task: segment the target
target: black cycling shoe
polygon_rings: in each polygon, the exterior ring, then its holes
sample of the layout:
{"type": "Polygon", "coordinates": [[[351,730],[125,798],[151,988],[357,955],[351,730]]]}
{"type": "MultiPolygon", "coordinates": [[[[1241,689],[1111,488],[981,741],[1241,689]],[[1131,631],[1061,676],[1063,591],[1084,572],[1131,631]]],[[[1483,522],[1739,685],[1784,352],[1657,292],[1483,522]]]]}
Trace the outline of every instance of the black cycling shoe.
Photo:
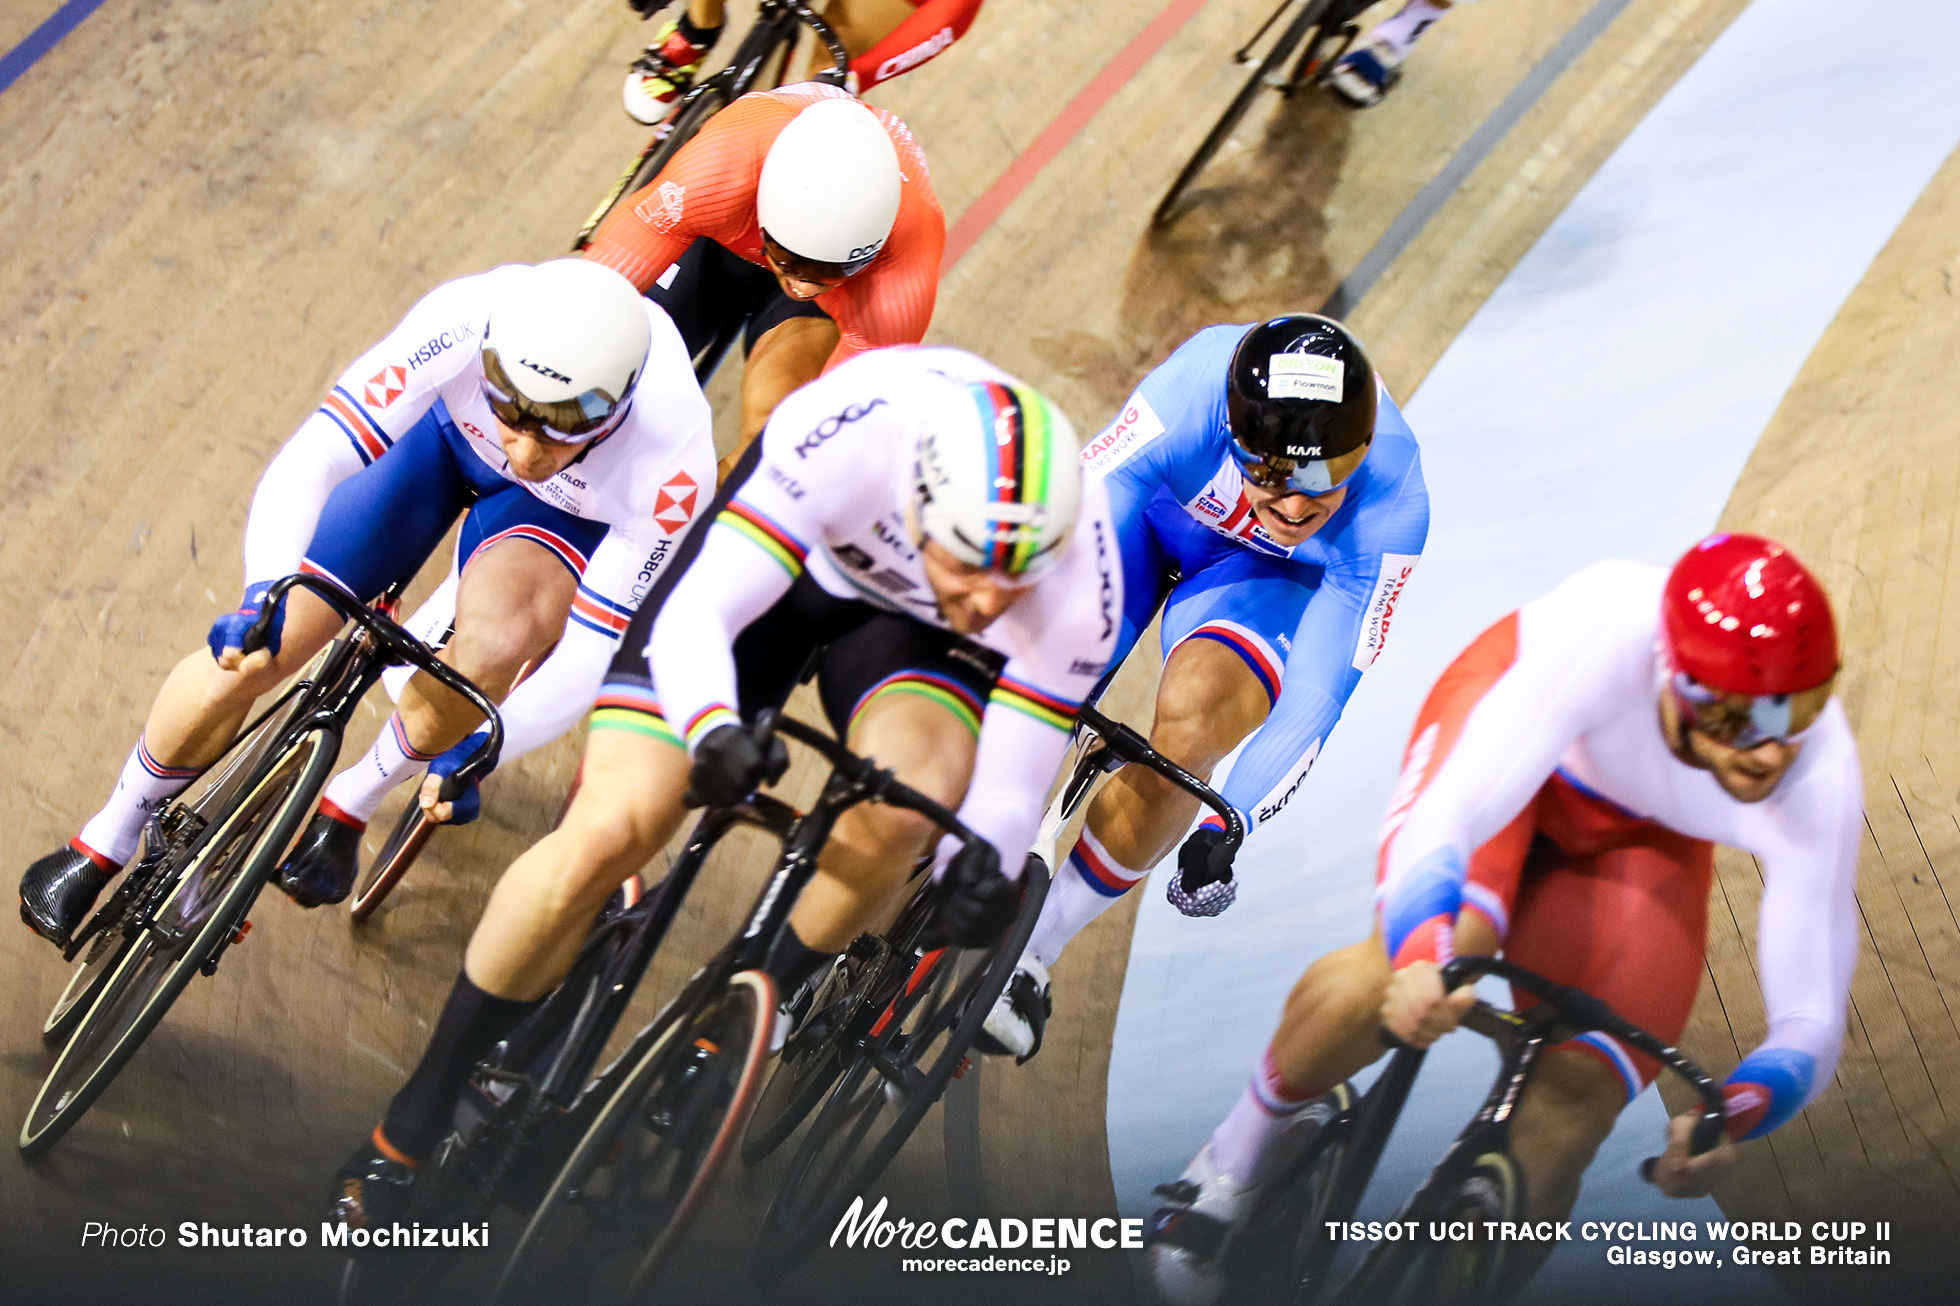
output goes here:
{"type": "Polygon", "coordinates": [[[360,846],[364,830],[322,812],[316,814],[276,875],[279,888],[306,909],[340,902],[349,896],[358,874],[360,846]]]}
{"type": "Polygon", "coordinates": [[[376,1229],[396,1223],[407,1213],[419,1169],[382,1151],[379,1128],[336,1173],[328,1223],[356,1229],[376,1229]]]}
{"type": "Polygon", "coordinates": [[[92,907],[98,895],[114,874],[69,844],[37,860],[25,872],[20,883],[20,912],[23,922],[41,936],[64,950],[92,907]]]}

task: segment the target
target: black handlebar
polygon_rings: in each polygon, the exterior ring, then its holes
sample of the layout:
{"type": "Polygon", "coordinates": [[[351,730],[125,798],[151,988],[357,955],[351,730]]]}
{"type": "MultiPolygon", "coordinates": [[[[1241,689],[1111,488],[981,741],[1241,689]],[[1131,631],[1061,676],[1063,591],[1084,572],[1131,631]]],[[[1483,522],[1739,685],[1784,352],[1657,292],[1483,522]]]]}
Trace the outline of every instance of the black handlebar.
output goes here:
{"type": "Polygon", "coordinates": [[[792,3],[788,6],[802,24],[810,28],[819,41],[825,46],[833,66],[818,73],[814,79],[841,87],[845,86],[851,60],[849,52],[832,28],[813,10],[801,3],[792,3]]]}
{"type": "MultiPolygon", "coordinates": [[[[1599,1030],[1649,1055],[1692,1086],[1702,1101],[1702,1110],[1690,1136],[1689,1154],[1697,1157],[1718,1145],[1727,1121],[1726,1103],[1720,1086],[1702,1068],[1675,1048],[1621,1017],[1599,999],[1579,989],[1554,982],[1506,960],[1488,956],[1462,956],[1442,967],[1442,980],[1446,990],[1453,990],[1486,974],[1499,977],[1531,993],[1557,1011],[1563,1023],[1581,1032],[1599,1030]]],[[[1640,1166],[1641,1177],[1651,1182],[1655,1158],[1649,1157],[1640,1166]]]]}
{"type": "Polygon", "coordinates": [[[488,725],[487,739],[465,761],[463,765],[440,782],[441,801],[454,801],[470,784],[489,774],[497,765],[505,732],[495,704],[472,682],[441,661],[423,643],[383,613],[350,599],[347,592],[320,577],[295,573],[272,583],[258,618],[240,640],[241,658],[265,647],[277,609],[289,591],[297,586],[308,589],[369,633],[388,660],[412,665],[467,701],[483,715],[488,725]]]}
{"type": "Polygon", "coordinates": [[[1225,836],[1209,856],[1209,869],[1222,879],[1229,870],[1246,836],[1245,822],[1236,810],[1204,782],[1152,748],[1142,735],[1130,727],[1105,715],[1093,705],[1085,704],[1078,713],[1081,722],[1096,733],[1114,763],[1105,763],[1105,769],[1111,770],[1124,763],[1140,764],[1150,768],[1196,798],[1225,822],[1225,836]]]}
{"type": "Polygon", "coordinates": [[[897,780],[893,773],[850,751],[843,744],[811,726],[771,709],[764,709],[747,729],[765,754],[772,735],[786,736],[822,755],[830,764],[834,774],[865,790],[868,799],[922,815],[966,845],[983,841],[953,811],[897,780]]]}

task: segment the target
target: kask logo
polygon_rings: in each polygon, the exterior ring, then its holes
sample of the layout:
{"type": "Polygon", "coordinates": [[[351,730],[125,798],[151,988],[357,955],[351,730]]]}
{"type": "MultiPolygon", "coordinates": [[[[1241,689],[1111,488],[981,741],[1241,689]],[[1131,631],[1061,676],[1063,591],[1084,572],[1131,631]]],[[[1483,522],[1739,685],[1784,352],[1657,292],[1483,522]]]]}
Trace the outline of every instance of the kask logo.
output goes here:
{"type": "Polygon", "coordinates": [[[391,365],[384,368],[367,381],[364,390],[364,399],[367,407],[383,411],[405,392],[406,371],[404,367],[391,365]]]}

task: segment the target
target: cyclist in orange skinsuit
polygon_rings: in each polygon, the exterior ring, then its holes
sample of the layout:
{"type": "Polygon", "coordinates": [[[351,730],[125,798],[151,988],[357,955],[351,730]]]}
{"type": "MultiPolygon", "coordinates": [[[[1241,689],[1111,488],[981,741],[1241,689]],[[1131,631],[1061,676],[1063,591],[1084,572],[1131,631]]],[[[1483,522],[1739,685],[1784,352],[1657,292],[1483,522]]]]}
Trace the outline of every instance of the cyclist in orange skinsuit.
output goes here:
{"type": "Polygon", "coordinates": [[[784,395],[858,352],[921,341],[934,307],[946,226],[922,152],[903,121],[824,84],[806,83],[743,96],[710,120],[651,184],[621,202],[599,227],[585,255],[619,271],[669,312],[692,348],[707,329],[704,317],[735,311],[748,320],[748,363],[745,371],[740,453],[784,395]],[[796,141],[807,163],[789,211],[778,215],[767,243],[759,211],[770,202],[763,168],[777,139],[798,115],[826,101],[845,101],[876,117],[896,153],[897,203],[886,232],[878,207],[863,198],[889,181],[842,143],[834,169],[820,156],[826,140],[796,141]]]}

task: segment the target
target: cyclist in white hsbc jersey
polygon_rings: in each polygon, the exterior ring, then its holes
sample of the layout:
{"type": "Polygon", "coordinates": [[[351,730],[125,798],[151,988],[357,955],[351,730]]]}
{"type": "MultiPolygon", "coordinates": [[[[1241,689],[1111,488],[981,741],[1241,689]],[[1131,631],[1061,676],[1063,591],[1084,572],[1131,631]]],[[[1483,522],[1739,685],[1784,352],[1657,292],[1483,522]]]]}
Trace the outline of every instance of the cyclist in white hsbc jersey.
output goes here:
{"type": "MultiPolygon", "coordinates": [[[[241,659],[241,636],[260,615],[271,582],[299,570],[323,576],[362,602],[416,571],[460,515],[463,520],[448,663],[501,701],[523,667],[559,645],[549,664],[505,702],[508,758],[557,735],[585,709],[637,602],[676,546],[715,475],[711,417],[677,330],[617,272],[580,260],[509,266],[442,284],[417,304],[397,328],[360,358],[266,468],[245,527],[245,597],[168,676],[111,798],[70,843],[32,864],[20,882],[22,920],[58,945],[66,942],[106,883],[135,852],[145,821],[227,747],[258,696],[301,667],[342,626],[343,614],[305,589],[282,601],[266,648],[241,659]]],[[[303,906],[342,900],[352,886],[362,824],[389,787],[460,741],[480,720],[463,700],[418,674],[369,755],[334,781],[279,882],[303,906]]]]}
{"type": "MultiPolygon", "coordinates": [[[[1080,704],[1101,677],[1117,638],[1123,578],[1105,491],[1082,471],[1070,423],[1040,395],[974,355],[952,348],[879,349],[849,360],[784,400],[723,485],[706,529],[689,538],[679,564],[640,607],[597,703],[577,794],[560,826],[521,857],[497,885],[423,1060],[336,1181],[334,1219],[360,1227],[387,1223],[403,1210],[417,1170],[445,1133],[469,1071],[568,970],[597,911],[681,826],[685,800],[730,805],[782,772],[781,744],[765,755],[740,721],[785,700],[815,651],[823,708],[838,736],[918,790],[951,806],[986,841],[934,869],[948,880],[936,926],[953,942],[972,946],[995,939],[1019,905],[1018,877],[1080,704]]],[[[782,994],[795,995],[889,904],[937,833],[922,817],[879,805],[860,805],[841,818],[767,968],[782,994]]]]}
{"type": "MultiPolygon", "coordinates": [[[[1763,873],[1757,960],[1769,1032],[1727,1078],[1728,1140],[1756,1138],[1783,1124],[1830,1083],[1841,1046],[1860,923],[1853,890],[1863,821],[1861,773],[1853,731],[1833,696],[1840,651],[1827,595],[1784,548],[1757,536],[1717,535],[1698,543],[1671,570],[1620,562],[1597,563],[1490,627],[1442,674],[1418,716],[1383,831],[1374,937],[1317,960],[1289,997],[1279,1030],[1241,1100],[1165,1196],[1146,1233],[1154,1279],[1178,1303],[1206,1303],[1217,1297],[1219,1260],[1258,1188],[1326,1116],[1325,1094],[1383,1054],[1379,1028],[1421,1048],[1453,1029],[1475,998],[1472,987],[1445,995],[1439,967],[1453,956],[1502,953],[1524,967],[1587,992],[1669,1044],[1681,1036],[1699,983],[1716,842],[1753,853],[1763,873]]],[[[1576,1200],[1582,1174],[1622,1110],[1659,1072],[1655,1061],[1596,1031],[1550,1050],[1515,1112],[1512,1143],[1534,1219],[1562,1219],[1576,1200]]],[[[1705,1194],[1709,1172],[1735,1155],[1729,1140],[1698,1158],[1686,1154],[1696,1110],[1672,1120],[1653,1180],[1672,1197],[1705,1194]]]]}

